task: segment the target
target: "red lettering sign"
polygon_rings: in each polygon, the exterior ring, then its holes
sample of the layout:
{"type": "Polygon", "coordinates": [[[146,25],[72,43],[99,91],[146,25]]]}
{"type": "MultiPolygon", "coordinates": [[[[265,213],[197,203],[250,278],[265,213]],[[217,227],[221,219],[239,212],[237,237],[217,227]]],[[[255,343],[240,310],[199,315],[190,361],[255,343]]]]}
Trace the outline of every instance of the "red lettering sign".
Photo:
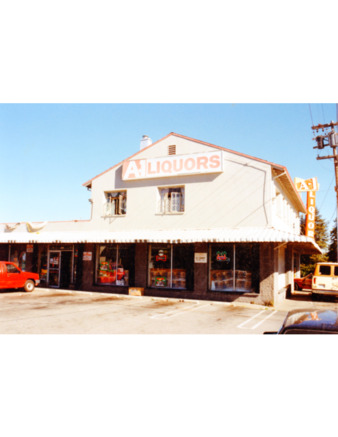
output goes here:
{"type": "Polygon", "coordinates": [[[223,171],[222,151],[215,151],[213,152],[199,153],[187,155],[183,155],[169,156],[161,158],[153,158],[127,161],[123,162],[122,177],[123,180],[132,180],[153,178],[173,176],[194,174],[215,173],[223,171]]]}
{"type": "Polygon", "coordinates": [[[314,191],[308,191],[307,194],[307,211],[305,227],[305,235],[310,237],[313,238],[315,237],[315,208],[316,192],[314,191]]]}

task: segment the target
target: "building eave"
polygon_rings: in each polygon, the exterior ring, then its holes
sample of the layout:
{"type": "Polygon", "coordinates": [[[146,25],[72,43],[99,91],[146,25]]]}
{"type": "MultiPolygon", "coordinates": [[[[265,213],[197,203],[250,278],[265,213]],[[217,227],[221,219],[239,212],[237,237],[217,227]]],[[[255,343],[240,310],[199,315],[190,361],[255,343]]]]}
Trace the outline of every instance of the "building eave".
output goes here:
{"type": "Polygon", "coordinates": [[[226,228],[204,229],[150,230],[139,230],[114,232],[110,231],[72,231],[38,232],[34,233],[24,232],[20,232],[4,233],[0,234],[0,243],[75,243],[137,243],[141,242],[150,243],[169,243],[173,244],[186,243],[265,243],[292,244],[293,246],[306,249],[306,253],[323,253],[314,240],[303,235],[295,234],[270,228],[249,228],[226,228]]]}

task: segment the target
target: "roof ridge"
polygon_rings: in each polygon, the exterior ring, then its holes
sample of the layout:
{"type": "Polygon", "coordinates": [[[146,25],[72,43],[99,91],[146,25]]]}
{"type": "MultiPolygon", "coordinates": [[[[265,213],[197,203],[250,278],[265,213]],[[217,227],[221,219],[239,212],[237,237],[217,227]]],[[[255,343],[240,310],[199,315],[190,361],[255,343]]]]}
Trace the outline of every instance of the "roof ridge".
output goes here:
{"type": "Polygon", "coordinates": [[[123,162],[132,158],[145,150],[146,150],[152,147],[158,143],[159,142],[165,139],[171,135],[173,133],[171,133],[147,146],[121,161],[108,169],[102,172],[96,176],[90,179],[82,185],[84,186],[88,186],[93,180],[101,176],[111,170],[112,170],[122,164],[123,162]]]}
{"type": "Polygon", "coordinates": [[[278,169],[282,171],[286,171],[288,178],[293,186],[293,182],[290,176],[286,167],[282,165],[278,164],[259,158],[230,149],[200,140],[180,134],[174,132],[170,132],[169,134],[165,136],[146,147],[136,152],[130,156],[124,159],[118,163],[90,179],[86,182],[81,185],[86,186],[90,186],[91,182],[95,179],[101,176],[111,170],[121,165],[124,161],[129,160],[145,150],[147,150],[156,145],[160,142],[171,136],[175,136],[181,138],[198,143],[234,154],[238,156],[244,157],[250,159],[269,165],[276,169],[278,169]]]}

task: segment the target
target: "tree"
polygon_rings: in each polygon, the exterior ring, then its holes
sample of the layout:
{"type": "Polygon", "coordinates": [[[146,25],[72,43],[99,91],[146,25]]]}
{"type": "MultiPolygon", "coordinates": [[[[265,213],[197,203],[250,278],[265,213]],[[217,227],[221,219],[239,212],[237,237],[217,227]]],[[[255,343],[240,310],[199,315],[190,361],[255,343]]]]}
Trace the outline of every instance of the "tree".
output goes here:
{"type": "MultiPolygon", "coordinates": [[[[315,241],[324,253],[323,254],[305,255],[301,255],[301,263],[300,268],[301,272],[301,276],[305,276],[310,273],[314,273],[315,264],[318,262],[323,262],[328,261],[328,256],[327,251],[329,238],[328,233],[328,225],[326,221],[322,218],[317,208],[316,207],[315,226],[315,241]]],[[[301,216],[301,233],[305,235],[305,216],[301,216]]]]}
{"type": "Polygon", "coordinates": [[[330,233],[330,242],[328,252],[328,257],[329,261],[336,262],[338,261],[337,258],[337,229],[336,222],[330,233]]]}

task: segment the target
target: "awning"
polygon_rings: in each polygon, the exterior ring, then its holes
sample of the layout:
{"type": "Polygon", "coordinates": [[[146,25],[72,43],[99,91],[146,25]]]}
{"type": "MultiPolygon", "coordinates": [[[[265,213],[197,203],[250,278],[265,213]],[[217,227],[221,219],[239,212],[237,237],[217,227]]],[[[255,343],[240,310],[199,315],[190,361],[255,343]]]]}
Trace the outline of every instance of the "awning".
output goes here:
{"type": "Polygon", "coordinates": [[[0,243],[112,243],[135,243],[139,242],[156,243],[197,243],[201,242],[230,243],[293,243],[294,247],[301,247],[309,253],[321,253],[321,250],[314,240],[303,235],[299,235],[269,228],[220,228],[222,229],[174,230],[146,230],[124,231],[112,232],[114,231],[66,231],[44,232],[42,231],[34,233],[22,232],[9,232],[0,234],[0,243]]]}

